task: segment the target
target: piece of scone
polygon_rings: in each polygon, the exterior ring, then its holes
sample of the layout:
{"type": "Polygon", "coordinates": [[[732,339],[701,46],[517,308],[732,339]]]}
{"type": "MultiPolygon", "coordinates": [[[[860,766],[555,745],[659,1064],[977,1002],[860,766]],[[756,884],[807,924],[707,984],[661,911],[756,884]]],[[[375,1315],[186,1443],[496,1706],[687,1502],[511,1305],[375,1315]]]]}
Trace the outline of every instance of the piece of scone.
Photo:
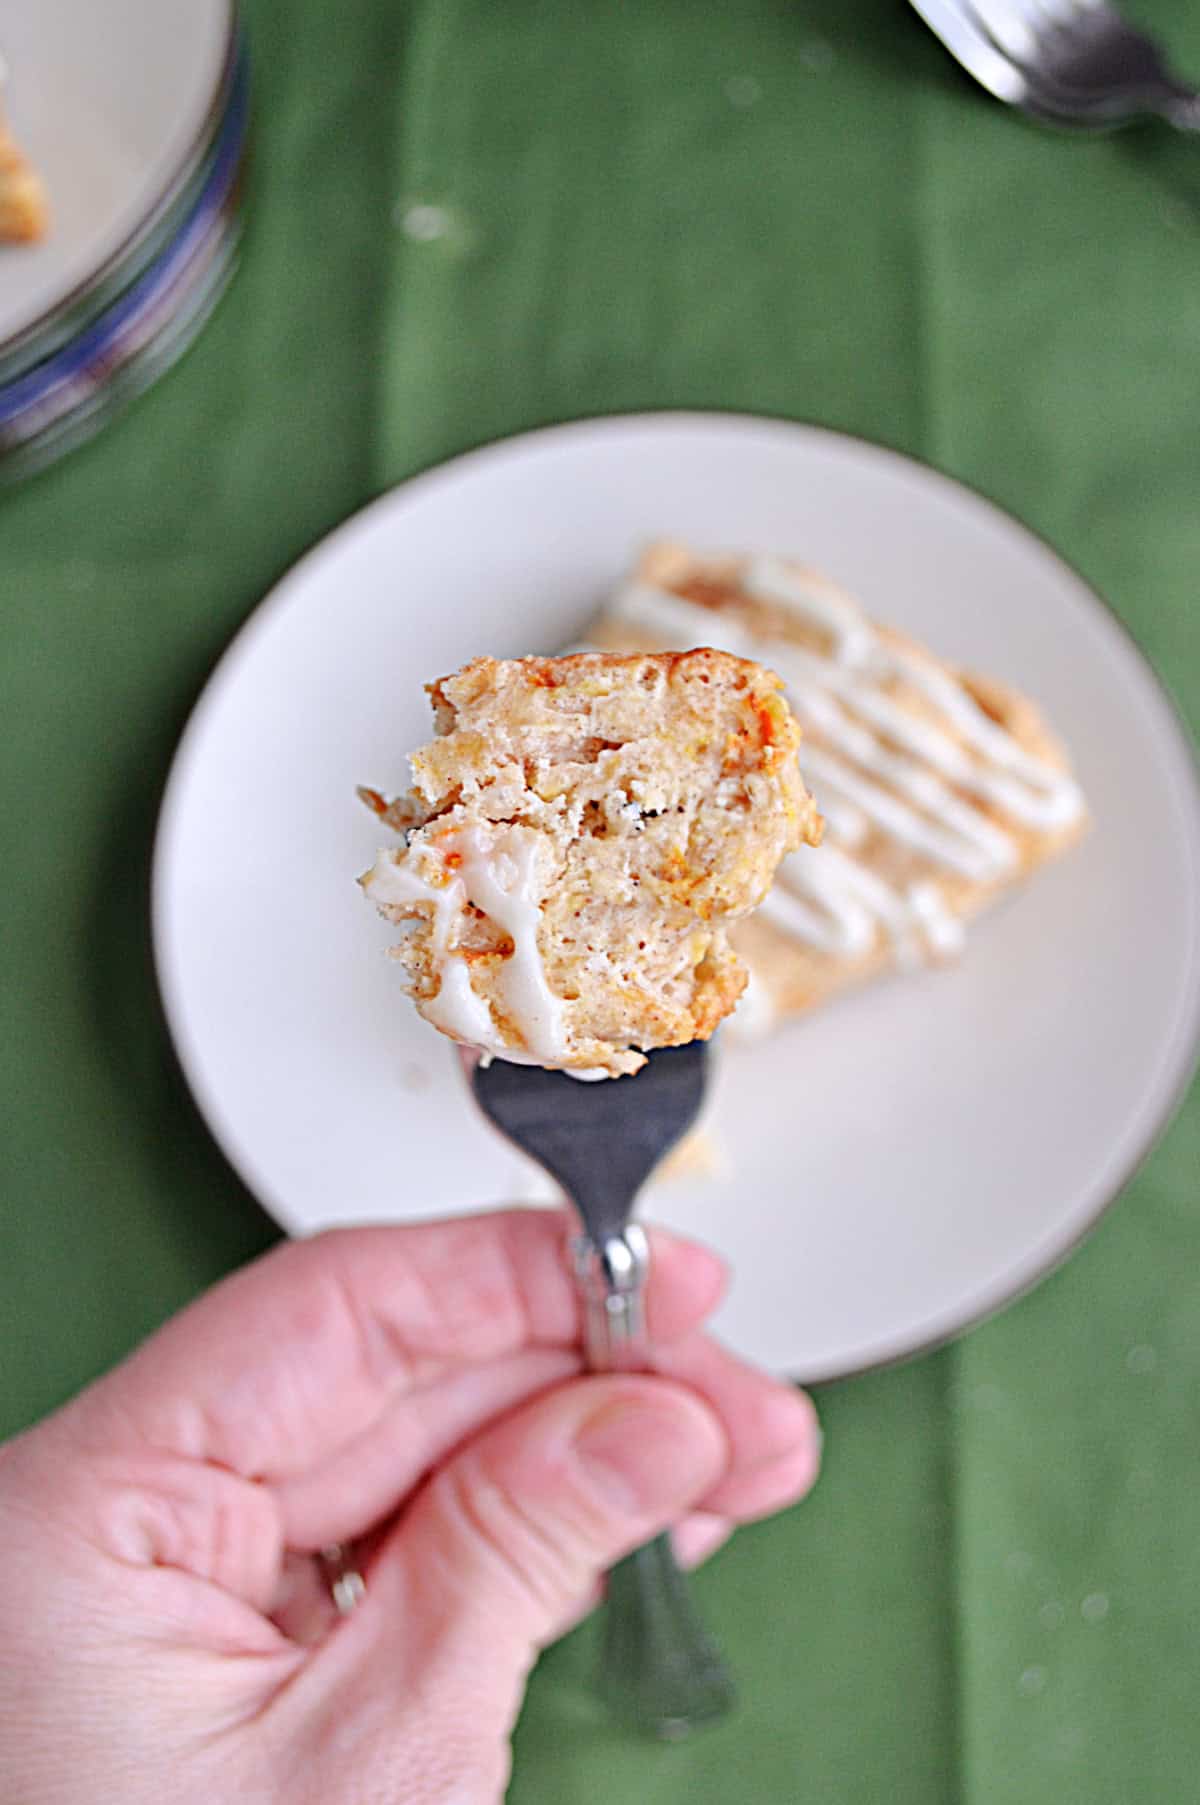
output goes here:
{"type": "MultiPolygon", "coordinates": [[[[33,242],[43,237],[47,228],[48,211],[45,190],[39,177],[11,134],[0,106],[0,242],[33,242]]],[[[0,94],[3,88],[6,73],[3,58],[0,56],[0,94]]]]}
{"type": "Polygon", "coordinates": [[[637,1071],[647,1050],[708,1037],[735,1005],[747,978],[727,939],[727,926],[761,902],[783,857],[819,835],[819,821],[797,766],[798,729],[774,676],[752,662],[713,649],[645,656],[584,655],[499,661],[483,657],[429,687],[438,737],[410,757],[415,794],[389,805],[375,790],[359,793],[406,841],[383,852],[360,882],[384,915],[408,929],[397,949],[420,1014],[453,1039],[511,1060],[605,1076],[637,1071]]]}
{"type": "Polygon", "coordinates": [[[739,1015],[766,1027],[777,1013],[806,1009],[832,992],[891,968],[947,958],[962,945],[965,921],[1004,889],[1077,839],[1085,827],[1086,808],[1063,751],[1029,701],[1000,683],[954,669],[900,634],[870,621],[854,599],[820,576],[783,558],[699,555],[680,545],[653,545],[587,634],[590,644],[626,652],[704,644],[763,661],[779,672],[804,734],[799,765],[826,823],[822,847],[784,859],[776,886],[754,918],[736,928],[733,944],[750,966],[753,986],[739,1015]]]}

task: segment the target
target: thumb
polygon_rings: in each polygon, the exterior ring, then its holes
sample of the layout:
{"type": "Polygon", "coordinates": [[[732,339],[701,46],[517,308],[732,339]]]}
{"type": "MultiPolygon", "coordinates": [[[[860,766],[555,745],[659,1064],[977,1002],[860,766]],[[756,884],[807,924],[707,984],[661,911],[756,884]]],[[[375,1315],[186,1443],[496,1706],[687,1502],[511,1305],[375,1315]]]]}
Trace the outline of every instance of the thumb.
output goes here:
{"type": "Polygon", "coordinates": [[[717,1482],[729,1462],[726,1438],[718,1419],[695,1394],[659,1378],[623,1375],[575,1380],[533,1401],[478,1435],[435,1475],[399,1524],[369,1583],[381,1624],[400,1641],[399,1663],[375,1660],[394,1688],[400,1663],[434,1715],[457,1725],[468,1705],[481,1735],[503,1738],[516,1715],[524,1680],[539,1647],[590,1593],[605,1568],[679,1517],[717,1482]]]}

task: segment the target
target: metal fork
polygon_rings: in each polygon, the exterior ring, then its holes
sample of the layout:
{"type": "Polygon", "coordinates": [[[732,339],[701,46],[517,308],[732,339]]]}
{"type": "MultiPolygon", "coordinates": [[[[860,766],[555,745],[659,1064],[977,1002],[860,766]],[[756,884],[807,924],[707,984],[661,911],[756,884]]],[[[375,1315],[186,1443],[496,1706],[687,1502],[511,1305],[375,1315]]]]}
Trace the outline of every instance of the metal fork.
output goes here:
{"type": "Polygon", "coordinates": [[[1200,92],[1171,75],[1156,43],[1102,0],[911,0],[911,4],[969,73],[997,97],[1042,120],[1061,127],[1094,130],[1115,128],[1155,114],[1183,130],[1200,132],[1200,92]]]}
{"type": "MultiPolygon", "coordinates": [[[[638,1192],[654,1168],[692,1125],[702,1104],[706,1083],[707,1047],[701,1042],[653,1052],[636,1076],[582,1083],[564,1074],[500,1061],[474,1066],[470,1080],[476,1100],[493,1125],[556,1180],[578,1211],[583,1231],[571,1244],[574,1272],[584,1301],[585,1359],[591,1371],[649,1370],[643,1299],[649,1261],[647,1237],[631,1219],[638,1192]]],[[[625,1558],[610,1574],[599,1688],[616,1716],[633,1727],[664,1738],[678,1738],[696,1725],[723,1715],[733,1703],[733,1686],[719,1654],[697,1615],[665,1534],[625,1558]]]]}

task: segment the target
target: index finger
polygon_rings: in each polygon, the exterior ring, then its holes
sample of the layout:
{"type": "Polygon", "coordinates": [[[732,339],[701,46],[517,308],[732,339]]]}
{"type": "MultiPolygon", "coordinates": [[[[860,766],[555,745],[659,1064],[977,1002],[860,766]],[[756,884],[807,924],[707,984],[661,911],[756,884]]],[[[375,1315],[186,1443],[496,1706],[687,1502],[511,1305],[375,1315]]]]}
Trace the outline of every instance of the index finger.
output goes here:
{"type": "MultiPolygon", "coordinates": [[[[79,1433],[111,1445],[138,1445],[221,1465],[247,1477],[282,1476],[305,1470],[372,1424],[398,1394],[464,1368],[486,1364],[527,1348],[571,1348],[580,1338],[579,1304],[566,1257],[568,1218],[561,1210],[510,1210],[405,1226],[343,1229],[283,1245],[224,1281],[160,1330],[121,1367],[83,1394],[67,1412],[79,1433]]],[[[724,1275],[718,1258],[697,1245],[655,1233],[648,1302],[651,1333],[666,1342],[694,1327],[716,1303],[724,1275]]]]}

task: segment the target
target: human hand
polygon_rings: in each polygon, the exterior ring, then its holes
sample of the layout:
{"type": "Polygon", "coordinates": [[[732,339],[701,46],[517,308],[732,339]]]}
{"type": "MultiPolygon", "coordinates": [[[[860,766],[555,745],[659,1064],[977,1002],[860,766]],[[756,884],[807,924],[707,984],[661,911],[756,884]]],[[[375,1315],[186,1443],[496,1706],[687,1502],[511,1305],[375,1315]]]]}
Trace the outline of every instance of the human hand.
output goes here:
{"type": "Polygon", "coordinates": [[[804,1494],[816,1475],[819,1439],[811,1406],[801,1394],[742,1365],[699,1330],[723,1284],[720,1262],[695,1245],[656,1235],[648,1308],[659,1376],[580,1376],[577,1305],[564,1256],[566,1225],[559,1212],[513,1211],[409,1227],[347,1230],[284,1245],[211,1291],[65,1408],[0,1450],[0,1797],[9,1805],[241,1805],[495,1805],[507,1784],[509,1735],[535,1653],[592,1600],[605,1567],[670,1523],[685,1561],[708,1554],[736,1523],[770,1513],[804,1494]],[[316,1554],[330,1543],[351,1543],[367,1589],[353,1612],[339,1617],[316,1554]]]}

